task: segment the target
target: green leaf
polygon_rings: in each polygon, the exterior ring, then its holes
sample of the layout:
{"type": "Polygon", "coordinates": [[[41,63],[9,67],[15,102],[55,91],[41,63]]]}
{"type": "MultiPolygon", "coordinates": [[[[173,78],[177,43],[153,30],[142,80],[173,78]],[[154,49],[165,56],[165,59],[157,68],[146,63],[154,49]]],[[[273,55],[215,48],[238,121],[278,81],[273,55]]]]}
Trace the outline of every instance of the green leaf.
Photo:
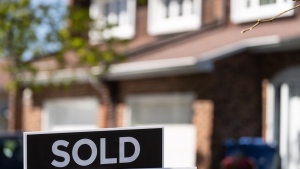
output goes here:
{"type": "Polygon", "coordinates": [[[74,48],[78,48],[82,46],[84,42],[82,38],[77,38],[79,37],[75,38],[74,38],[71,43],[71,44],[74,48]]]}
{"type": "Polygon", "coordinates": [[[111,62],[113,60],[114,56],[113,52],[109,51],[105,51],[107,52],[104,52],[103,57],[104,61],[109,62],[111,62]]]}

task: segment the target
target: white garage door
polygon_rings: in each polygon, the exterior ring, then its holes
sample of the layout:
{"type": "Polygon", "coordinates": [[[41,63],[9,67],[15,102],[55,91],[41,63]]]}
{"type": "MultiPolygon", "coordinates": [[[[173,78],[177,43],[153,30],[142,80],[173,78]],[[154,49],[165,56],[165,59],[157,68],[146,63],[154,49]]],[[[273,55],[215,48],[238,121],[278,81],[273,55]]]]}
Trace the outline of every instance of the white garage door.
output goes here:
{"type": "Polygon", "coordinates": [[[99,104],[97,99],[93,97],[83,97],[79,98],[71,98],[59,99],[49,100],[44,103],[43,110],[43,116],[42,125],[44,130],[74,130],[89,129],[93,129],[97,128],[97,113],[99,109],[99,104]]]}
{"type": "Polygon", "coordinates": [[[196,162],[196,130],[192,122],[193,111],[192,106],[194,99],[193,94],[189,93],[179,93],[175,94],[162,94],[140,95],[131,96],[127,98],[128,110],[125,115],[124,119],[127,126],[141,126],[162,125],[165,127],[164,140],[164,167],[188,167],[195,166],[196,162]]]}

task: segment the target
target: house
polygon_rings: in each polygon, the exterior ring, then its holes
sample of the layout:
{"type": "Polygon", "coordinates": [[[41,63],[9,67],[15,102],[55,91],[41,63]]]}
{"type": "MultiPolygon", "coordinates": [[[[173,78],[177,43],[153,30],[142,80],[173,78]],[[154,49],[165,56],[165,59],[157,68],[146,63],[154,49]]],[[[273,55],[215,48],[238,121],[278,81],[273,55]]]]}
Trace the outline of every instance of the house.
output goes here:
{"type": "MultiPolygon", "coordinates": [[[[66,81],[76,76],[77,82],[66,89],[62,87],[48,87],[41,92],[35,93],[24,87],[19,91],[23,96],[23,102],[18,102],[19,111],[14,114],[17,120],[10,122],[16,124],[15,129],[27,131],[82,129],[112,127],[124,127],[146,125],[164,125],[168,132],[165,141],[169,143],[166,148],[168,153],[166,166],[180,166],[195,165],[200,169],[219,169],[221,160],[224,156],[224,148],[221,142],[226,138],[238,138],[242,136],[255,136],[262,137],[268,142],[277,142],[279,147],[278,151],[281,168],[292,169],[298,168],[300,159],[299,142],[300,127],[298,122],[300,98],[300,46],[299,11],[291,10],[273,22],[260,25],[253,30],[242,35],[240,31],[253,25],[257,19],[263,19],[271,17],[296,5],[292,0],[233,0],[229,1],[215,0],[152,0],[147,2],[138,0],[95,0],[81,4],[90,8],[92,18],[97,22],[103,20],[118,25],[106,34],[132,40],[126,48],[127,61],[111,66],[109,74],[102,80],[90,79],[83,69],[68,69],[60,70],[54,79],[58,81],[66,81]]],[[[92,29],[89,33],[91,42],[95,44],[99,43],[99,35],[92,29]]],[[[45,75],[42,71],[38,77],[39,84],[45,83],[45,75]]],[[[44,59],[41,63],[44,67],[51,66],[51,59],[44,59]]],[[[97,66],[90,69],[97,75],[97,66]]]]}

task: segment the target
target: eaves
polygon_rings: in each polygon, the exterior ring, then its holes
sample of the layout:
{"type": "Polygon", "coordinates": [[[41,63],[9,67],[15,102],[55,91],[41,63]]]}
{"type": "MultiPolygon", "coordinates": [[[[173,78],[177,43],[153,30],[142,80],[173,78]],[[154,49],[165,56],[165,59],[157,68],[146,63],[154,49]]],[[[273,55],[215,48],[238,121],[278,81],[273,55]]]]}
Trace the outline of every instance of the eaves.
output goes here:
{"type": "Polygon", "coordinates": [[[156,60],[125,63],[116,64],[111,66],[109,73],[106,78],[109,80],[124,80],[137,79],[159,77],[178,75],[190,74],[195,73],[209,73],[214,71],[214,65],[215,61],[238,54],[247,50],[258,52],[265,50],[271,51],[267,47],[279,46],[283,43],[278,36],[267,36],[263,37],[251,38],[239,41],[207,52],[200,55],[192,56],[177,58],[156,60]]]}
{"type": "MultiPolygon", "coordinates": [[[[200,55],[176,58],[144,61],[139,61],[126,63],[122,63],[111,65],[109,72],[105,77],[106,80],[113,81],[117,81],[137,79],[143,79],[160,77],[184,75],[198,73],[212,73],[215,69],[214,65],[216,61],[230,57],[249,50],[252,53],[261,53],[282,51],[300,49],[300,37],[289,39],[282,39],[278,36],[266,36],[264,37],[260,37],[245,39],[207,52],[200,55]]],[[[51,76],[46,72],[40,72],[35,78],[35,82],[44,84],[51,82],[65,82],[75,80],[80,83],[85,83],[91,80],[91,76],[97,76],[102,70],[100,66],[96,66],[91,68],[79,68],[71,70],[69,69],[58,70],[51,76]]]]}

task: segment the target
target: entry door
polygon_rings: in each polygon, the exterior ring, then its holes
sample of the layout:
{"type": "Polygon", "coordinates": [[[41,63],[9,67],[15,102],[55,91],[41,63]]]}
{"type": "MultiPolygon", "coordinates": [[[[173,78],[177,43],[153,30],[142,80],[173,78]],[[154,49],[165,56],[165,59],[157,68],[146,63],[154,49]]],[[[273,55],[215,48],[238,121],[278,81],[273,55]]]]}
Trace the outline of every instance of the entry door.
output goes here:
{"type": "Polygon", "coordinates": [[[288,163],[289,169],[299,169],[300,167],[300,86],[296,85],[291,85],[290,88],[290,108],[288,132],[288,159],[288,163]]]}
{"type": "Polygon", "coordinates": [[[300,169],[300,103],[300,66],[293,66],[285,69],[277,73],[271,80],[272,84],[268,85],[267,96],[267,115],[267,140],[274,141],[276,140],[279,144],[279,151],[280,159],[279,159],[282,169],[300,169]]]}

